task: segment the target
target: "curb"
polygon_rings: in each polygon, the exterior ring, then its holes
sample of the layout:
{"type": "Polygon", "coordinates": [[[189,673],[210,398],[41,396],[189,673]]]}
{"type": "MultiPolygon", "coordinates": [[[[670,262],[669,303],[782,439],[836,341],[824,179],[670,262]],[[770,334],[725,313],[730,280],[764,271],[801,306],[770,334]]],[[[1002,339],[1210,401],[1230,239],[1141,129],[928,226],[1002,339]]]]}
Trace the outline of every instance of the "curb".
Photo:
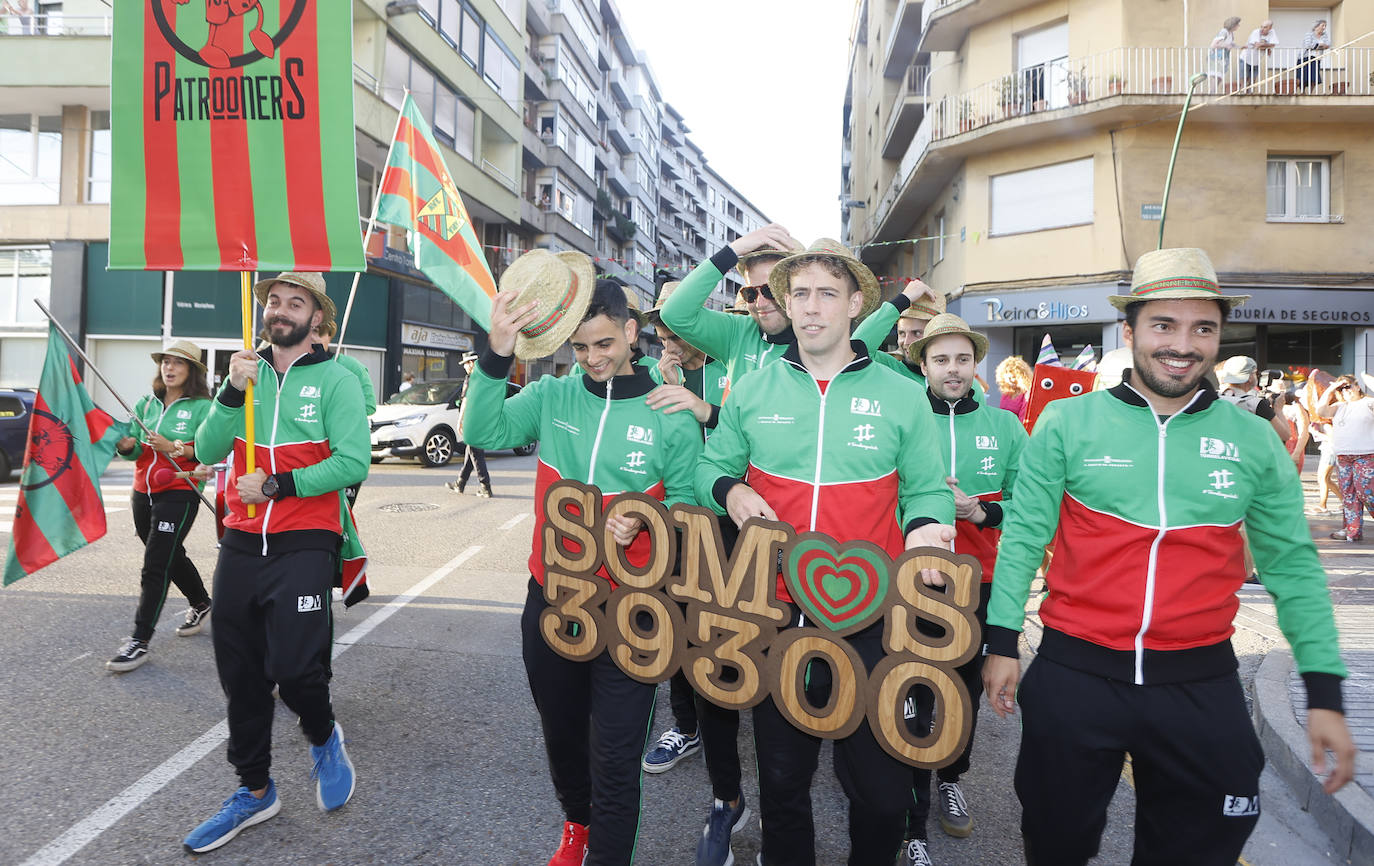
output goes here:
{"type": "MultiPolygon", "coordinates": [[[[1255,697],[1253,709],[1258,734],[1269,763],[1291,788],[1300,806],[1311,813],[1330,838],[1337,856],[1356,866],[1374,866],[1374,799],[1353,780],[1334,795],[1327,794],[1308,766],[1310,747],[1305,730],[1294,715],[1288,686],[1293,672],[1293,660],[1290,651],[1275,649],[1266,656],[1255,676],[1255,697]]],[[[1374,761],[1361,752],[1357,757],[1357,773],[1369,771],[1374,761]]]]}

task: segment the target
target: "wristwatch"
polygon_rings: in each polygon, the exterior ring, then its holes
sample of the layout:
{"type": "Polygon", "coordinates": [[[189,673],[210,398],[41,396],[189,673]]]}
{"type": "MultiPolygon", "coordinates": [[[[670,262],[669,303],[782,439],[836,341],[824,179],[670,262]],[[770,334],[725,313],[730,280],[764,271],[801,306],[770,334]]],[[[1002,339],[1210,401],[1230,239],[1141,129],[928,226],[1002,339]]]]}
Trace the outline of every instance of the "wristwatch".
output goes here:
{"type": "Polygon", "coordinates": [[[275,500],[279,493],[279,484],[275,475],[268,475],[262,484],[261,489],[262,494],[269,499],[275,500]]]}

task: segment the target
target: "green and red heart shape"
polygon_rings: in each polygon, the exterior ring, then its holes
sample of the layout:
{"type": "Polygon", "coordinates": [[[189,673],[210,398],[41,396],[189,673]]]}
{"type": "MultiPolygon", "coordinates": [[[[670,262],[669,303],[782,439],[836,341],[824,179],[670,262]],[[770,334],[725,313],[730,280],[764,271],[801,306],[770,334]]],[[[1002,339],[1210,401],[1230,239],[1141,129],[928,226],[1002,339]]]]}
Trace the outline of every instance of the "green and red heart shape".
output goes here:
{"type": "Polygon", "coordinates": [[[847,634],[861,630],[883,614],[890,587],[891,563],[887,556],[875,546],[866,544],[850,544],[837,547],[830,537],[816,533],[808,533],[799,537],[789,549],[785,561],[784,577],[793,599],[811,620],[833,632],[847,634]]]}

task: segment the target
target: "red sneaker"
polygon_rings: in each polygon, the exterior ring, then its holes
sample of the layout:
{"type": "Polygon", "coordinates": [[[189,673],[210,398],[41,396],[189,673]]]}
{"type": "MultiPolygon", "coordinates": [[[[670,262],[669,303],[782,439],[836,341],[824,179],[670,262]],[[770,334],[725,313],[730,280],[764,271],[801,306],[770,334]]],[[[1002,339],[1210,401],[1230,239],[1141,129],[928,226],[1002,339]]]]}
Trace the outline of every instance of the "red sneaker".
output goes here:
{"type": "Polygon", "coordinates": [[[564,824],[562,840],[558,849],[548,862],[548,866],[582,866],[588,848],[588,827],[569,821],[564,824]]]}

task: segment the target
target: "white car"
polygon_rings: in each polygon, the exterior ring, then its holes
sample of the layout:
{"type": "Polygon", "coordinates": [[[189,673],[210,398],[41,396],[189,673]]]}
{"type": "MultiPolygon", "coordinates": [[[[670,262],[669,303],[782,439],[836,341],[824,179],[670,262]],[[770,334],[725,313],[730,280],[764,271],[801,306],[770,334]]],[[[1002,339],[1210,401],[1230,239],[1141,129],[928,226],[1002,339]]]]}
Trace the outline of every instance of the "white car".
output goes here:
{"type": "MultiPolygon", "coordinates": [[[[462,453],[464,447],[458,434],[460,396],[464,379],[451,379],[417,384],[393,397],[370,416],[372,462],[376,464],[387,457],[418,458],[428,467],[444,466],[462,453]]],[[[531,455],[537,448],[537,442],[513,449],[517,456],[531,455]]],[[[508,383],[508,397],[520,390],[520,385],[508,383]]]]}

